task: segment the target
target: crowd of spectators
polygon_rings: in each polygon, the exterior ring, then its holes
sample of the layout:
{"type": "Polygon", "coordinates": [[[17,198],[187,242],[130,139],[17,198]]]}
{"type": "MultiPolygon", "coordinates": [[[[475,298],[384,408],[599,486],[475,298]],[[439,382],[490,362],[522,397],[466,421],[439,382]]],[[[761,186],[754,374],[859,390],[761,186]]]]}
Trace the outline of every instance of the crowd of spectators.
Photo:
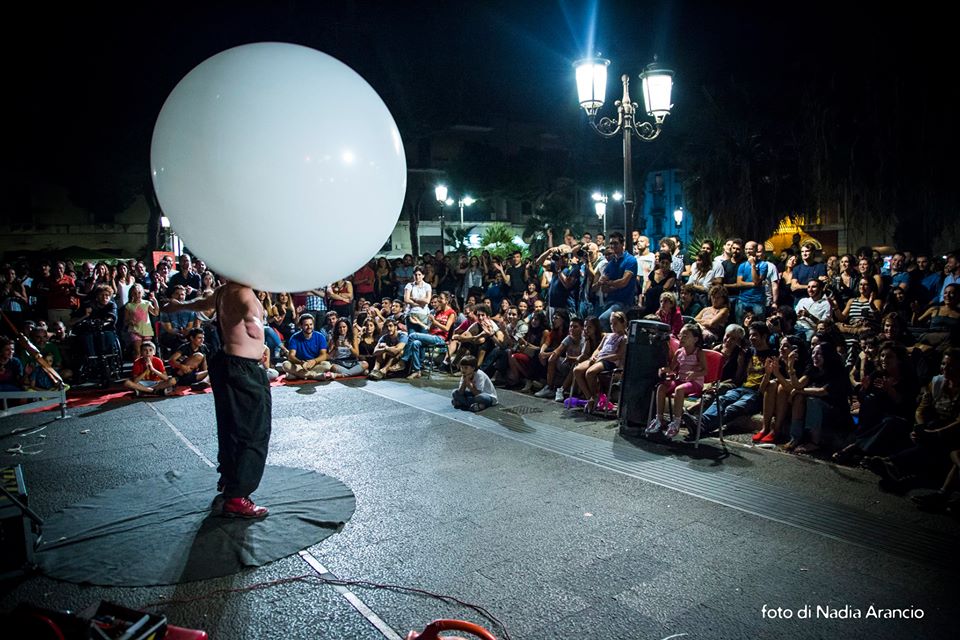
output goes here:
{"type": "MultiPolygon", "coordinates": [[[[426,366],[462,374],[453,404],[476,412],[496,403],[498,386],[560,401],[576,397],[589,413],[598,408],[609,374],[623,368],[628,320],[644,317],[665,323],[676,340],[658,403],[674,397],[673,413],[656,416],[646,431],[672,438],[693,419],[682,410],[684,397],[702,392],[706,349],[721,354],[721,400],[704,406],[702,425],[707,432],[755,415],[758,427],[752,441],[792,452],[821,452],[840,462],[860,463],[880,474],[887,485],[901,487],[933,473],[945,482],[938,495],[946,495],[955,481],[958,460],[960,269],[956,253],[941,257],[899,250],[886,259],[867,247],[851,255],[821,255],[815,242],[798,242],[773,257],[762,242],[729,237],[719,249],[707,240],[687,261],[677,238],[662,238],[652,251],[650,240],[634,230],[629,253],[619,232],[599,242],[565,233],[564,242],[535,256],[436,254],[375,259],[347,278],[306,292],[259,292],[266,331],[263,364],[273,378],[328,380],[350,376],[418,378],[426,366]]],[[[0,307],[64,377],[77,376],[86,361],[118,345],[135,372],[126,386],[141,393],[164,393],[177,385],[205,384],[207,358],[220,347],[214,319],[192,312],[160,313],[164,299],[191,299],[216,287],[218,277],[186,253],[177,262],[162,260],[151,270],[141,261],[73,265],[60,262],[6,266],[1,270],[0,307]]],[[[41,388],[46,382],[31,359],[5,341],[0,359],[0,389],[41,388]]]]}

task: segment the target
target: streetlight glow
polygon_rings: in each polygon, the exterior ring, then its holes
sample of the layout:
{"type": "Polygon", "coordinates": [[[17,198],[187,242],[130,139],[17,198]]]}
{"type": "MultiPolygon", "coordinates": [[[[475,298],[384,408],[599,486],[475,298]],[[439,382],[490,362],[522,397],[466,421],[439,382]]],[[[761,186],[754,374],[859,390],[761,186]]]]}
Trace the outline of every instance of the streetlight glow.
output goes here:
{"type": "Polygon", "coordinates": [[[602,106],[605,99],[605,91],[607,76],[607,68],[611,61],[600,58],[586,58],[575,63],[576,71],[576,79],[580,104],[589,116],[593,117],[602,106]]]}
{"type": "Polygon", "coordinates": [[[607,208],[606,202],[600,201],[595,202],[595,209],[597,217],[602,220],[605,216],[606,210],[606,206],[607,208]]]}
{"type": "Polygon", "coordinates": [[[623,195],[620,191],[615,191],[611,196],[614,201],[619,202],[623,199],[623,195]]]}
{"type": "Polygon", "coordinates": [[[670,112],[673,106],[671,102],[673,72],[660,67],[655,63],[651,63],[640,75],[646,113],[655,118],[658,123],[663,121],[670,112]]]}
{"type": "Polygon", "coordinates": [[[444,202],[447,200],[448,190],[445,185],[438,185],[435,189],[435,194],[436,200],[440,202],[444,202]]]}
{"type": "Polygon", "coordinates": [[[682,206],[676,208],[673,214],[674,219],[677,227],[681,226],[683,218],[683,211],[682,206]]]}

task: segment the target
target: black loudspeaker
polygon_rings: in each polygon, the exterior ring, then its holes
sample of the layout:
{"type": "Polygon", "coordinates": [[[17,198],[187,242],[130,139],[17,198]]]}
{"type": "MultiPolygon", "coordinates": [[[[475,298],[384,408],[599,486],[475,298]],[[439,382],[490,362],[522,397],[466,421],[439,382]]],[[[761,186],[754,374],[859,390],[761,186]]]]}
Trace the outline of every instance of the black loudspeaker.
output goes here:
{"type": "Polygon", "coordinates": [[[659,381],[658,371],[667,364],[671,331],[669,325],[656,321],[634,320],[629,323],[628,338],[620,403],[621,407],[619,423],[620,431],[626,435],[636,435],[644,429],[651,398],[659,381]]]}

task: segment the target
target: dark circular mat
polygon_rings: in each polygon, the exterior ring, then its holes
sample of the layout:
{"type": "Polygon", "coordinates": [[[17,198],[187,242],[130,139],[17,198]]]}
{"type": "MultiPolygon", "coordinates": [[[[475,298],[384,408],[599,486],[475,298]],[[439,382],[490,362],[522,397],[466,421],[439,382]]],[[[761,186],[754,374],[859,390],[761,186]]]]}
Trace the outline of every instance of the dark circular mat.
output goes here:
{"type": "Polygon", "coordinates": [[[43,527],[43,541],[36,559],[47,576],[71,582],[108,586],[145,586],[174,584],[231,575],[245,568],[259,566],[305,549],[337,532],[355,511],[355,497],[351,490],[336,478],[303,469],[268,466],[253,500],[269,508],[271,514],[263,520],[245,520],[220,517],[215,487],[219,476],[213,470],[173,472],[108,491],[89,498],[49,517],[43,527]]]}

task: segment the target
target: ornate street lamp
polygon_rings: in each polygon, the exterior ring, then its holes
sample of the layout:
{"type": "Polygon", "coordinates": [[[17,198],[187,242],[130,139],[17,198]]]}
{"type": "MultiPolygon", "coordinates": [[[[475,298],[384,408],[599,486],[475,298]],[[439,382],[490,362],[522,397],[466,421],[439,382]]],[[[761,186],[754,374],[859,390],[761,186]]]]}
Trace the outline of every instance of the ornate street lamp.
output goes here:
{"type": "Polygon", "coordinates": [[[682,206],[678,206],[673,213],[673,216],[678,230],[681,227],[683,219],[683,211],[682,206]]]}
{"type": "Polygon", "coordinates": [[[643,141],[651,141],[659,136],[663,122],[672,109],[671,97],[673,72],[663,68],[654,61],[640,74],[645,111],[647,115],[653,118],[653,122],[636,120],[638,105],[632,101],[629,92],[629,76],[625,74],[621,76],[623,92],[622,98],[616,102],[617,120],[604,116],[598,122],[596,117],[605,100],[607,71],[610,61],[599,57],[582,59],[574,64],[580,104],[588,116],[591,127],[602,137],[612,138],[622,133],[623,144],[624,228],[626,250],[630,251],[632,221],[635,203],[632,176],[631,137],[635,136],[643,141]]]}

